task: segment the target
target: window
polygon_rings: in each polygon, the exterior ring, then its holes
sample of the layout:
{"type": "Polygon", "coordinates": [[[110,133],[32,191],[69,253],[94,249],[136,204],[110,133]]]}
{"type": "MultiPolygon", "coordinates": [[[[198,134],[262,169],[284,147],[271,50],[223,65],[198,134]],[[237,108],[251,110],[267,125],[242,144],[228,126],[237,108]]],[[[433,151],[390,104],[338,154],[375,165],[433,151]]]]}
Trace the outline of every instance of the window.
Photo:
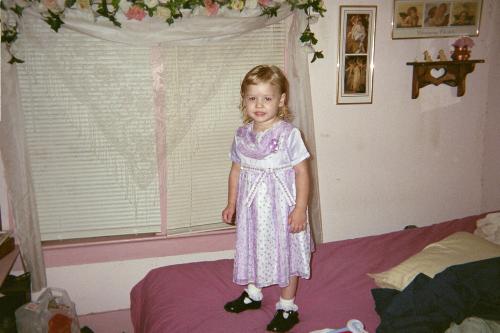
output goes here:
{"type": "MultiPolygon", "coordinates": [[[[150,49],[116,44],[95,39],[63,28],[56,34],[40,19],[27,23],[20,42],[24,64],[18,66],[22,107],[25,113],[26,133],[42,236],[42,240],[62,239],[160,232],[161,226],[157,164],[150,49]]],[[[283,22],[233,39],[204,46],[165,47],[161,50],[164,67],[167,160],[167,234],[209,230],[227,227],[221,222],[220,213],[226,203],[229,166],[228,152],[235,129],[241,122],[239,111],[239,85],[243,75],[253,66],[262,63],[273,63],[283,67],[285,43],[285,28],[283,22]]]]}

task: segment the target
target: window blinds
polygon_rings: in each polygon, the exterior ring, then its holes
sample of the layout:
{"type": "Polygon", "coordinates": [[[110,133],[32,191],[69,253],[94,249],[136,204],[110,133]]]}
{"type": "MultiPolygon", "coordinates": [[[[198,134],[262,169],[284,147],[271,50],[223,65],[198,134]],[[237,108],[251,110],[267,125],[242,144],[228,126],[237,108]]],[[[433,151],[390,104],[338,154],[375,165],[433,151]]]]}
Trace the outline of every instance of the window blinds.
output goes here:
{"type": "Polygon", "coordinates": [[[221,213],[227,202],[227,181],[230,168],[229,151],[235,131],[242,124],[241,115],[239,110],[241,81],[246,72],[258,64],[275,64],[283,68],[285,44],[285,27],[282,22],[227,41],[210,44],[202,47],[185,47],[166,48],[163,53],[166,73],[167,153],[167,229],[169,234],[228,227],[221,221],[221,213]],[[183,121],[173,121],[177,117],[183,121]]]}
{"type": "MultiPolygon", "coordinates": [[[[18,66],[22,105],[26,120],[26,134],[43,240],[62,239],[160,232],[160,211],[156,160],[150,50],[106,42],[64,29],[54,34],[44,22],[38,20],[26,25],[20,44],[25,63],[18,66]]],[[[283,22],[233,39],[200,46],[162,47],[167,123],[167,234],[224,228],[220,215],[227,201],[227,178],[230,166],[228,153],[235,130],[241,123],[239,108],[239,85],[244,74],[253,66],[262,63],[273,63],[283,68],[285,41],[285,28],[283,22]]]]}
{"type": "Polygon", "coordinates": [[[27,144],[31,163],[42,240],[62,239],[144,233],[160,231],[160,219],[152,102],[152,85],[149,49],[113,44],[62,28],[58,33],[54,33],[46,23],[39,19],[32,19],[21,36],[23,64],[17,64],[21,94],[21,101],[25,116],[27,144]]]}

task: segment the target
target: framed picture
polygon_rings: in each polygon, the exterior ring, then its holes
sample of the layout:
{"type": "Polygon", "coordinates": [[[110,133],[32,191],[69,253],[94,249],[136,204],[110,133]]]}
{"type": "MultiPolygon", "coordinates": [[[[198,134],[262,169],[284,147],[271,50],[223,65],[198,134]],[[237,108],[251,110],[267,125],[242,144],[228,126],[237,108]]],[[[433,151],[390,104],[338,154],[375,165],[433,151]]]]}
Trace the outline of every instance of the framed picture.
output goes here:
{"type": "Polygon", "coordinates": [[[340,6],[339,33],[339,49],[337,68],[338,73],[337,96],[337,104],[351,104],[372,103],[372,86],[373,82],[375,27],[377,6],[340,6]]]}
{"type": "Polygon", "coordinates": [[[482,0],[449,0],[445,1],[439,0],[394,0],[392,39],[422,38],[450,37],[455,36],[479,36],[480,19],[482,7],[482,0]]]}

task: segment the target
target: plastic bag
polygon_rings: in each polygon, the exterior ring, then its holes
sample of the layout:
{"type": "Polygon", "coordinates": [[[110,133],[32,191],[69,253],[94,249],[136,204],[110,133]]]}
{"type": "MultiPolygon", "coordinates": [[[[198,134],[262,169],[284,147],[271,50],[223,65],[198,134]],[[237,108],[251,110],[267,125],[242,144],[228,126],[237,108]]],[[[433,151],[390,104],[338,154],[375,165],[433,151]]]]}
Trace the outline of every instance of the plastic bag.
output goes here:
{"type": "Polygon", "coordinates": [[[79,333],[80,331],[75,305],[71,300],[68,294],[64,289],[54,288],[48,288],[38,297],[37,302],[30,302],[17,309],[15,313],[17,329],[18,333],[79,333]]]}

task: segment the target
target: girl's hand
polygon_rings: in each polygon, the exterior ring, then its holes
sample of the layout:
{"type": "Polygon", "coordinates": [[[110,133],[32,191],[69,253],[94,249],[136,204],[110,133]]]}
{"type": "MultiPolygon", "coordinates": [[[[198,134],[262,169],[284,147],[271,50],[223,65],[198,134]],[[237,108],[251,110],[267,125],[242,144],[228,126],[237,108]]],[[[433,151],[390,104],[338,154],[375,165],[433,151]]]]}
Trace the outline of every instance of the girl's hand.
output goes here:
{"type": "Polygon", "coordinates": [[[222,218],[225,223],[230,224],[234,224],[233,219],[235,212],[235,206],[233,205],[227,205],[225,209],[223,210],[222,214],[222,218]]]}
{"type": "Polygon", "coordinates": [[[305,209],[300,209],[294,208],[294,209],[290,214],[288,218],[288,222],[290,226],[291,227],[289,229],[291,233],[296,233],[304,231],[306,228],[307,218],[305,209]]]}

